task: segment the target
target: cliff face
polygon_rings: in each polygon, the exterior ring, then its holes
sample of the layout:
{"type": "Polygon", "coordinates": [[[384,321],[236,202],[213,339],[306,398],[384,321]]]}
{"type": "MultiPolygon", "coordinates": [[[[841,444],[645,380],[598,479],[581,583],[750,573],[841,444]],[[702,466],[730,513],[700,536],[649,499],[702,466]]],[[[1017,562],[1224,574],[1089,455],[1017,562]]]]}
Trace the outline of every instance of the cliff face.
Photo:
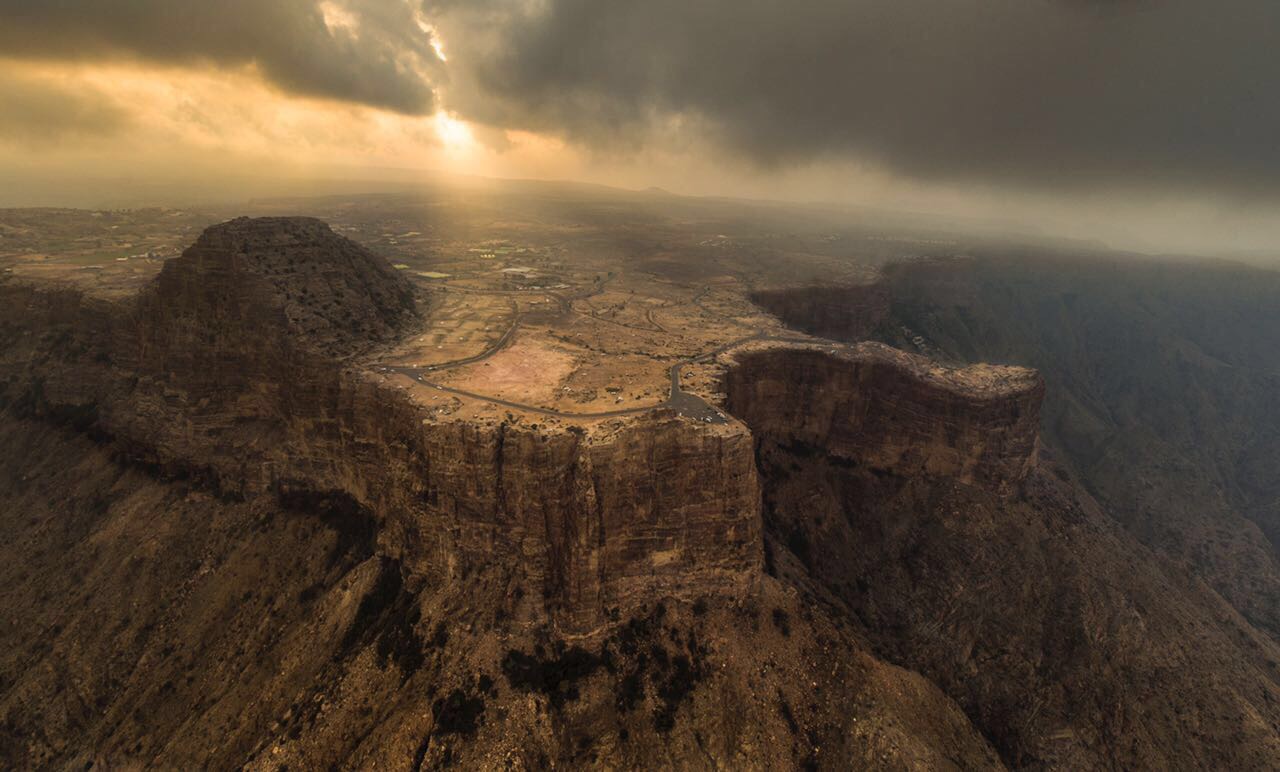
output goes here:
{"type": "Polygon", "coordinates": [[[1226,262],[1119,259],[1113,256],[994,255],[965,260],[937,260],[890,267],[885,278],[894,291],[893,322],[882,329],[885,341],[909,347],[916,336],[935,354],[957,362],[1002,361],[1038,368],[1052,385],[1042,412],[1043,439],[1078,475],[1109,512],[1143,543],[1191,569],[1255,624],[1280,639],[1280,405],[1275,397],[1280,354],[1280,273],[1226,262]]]}
{"type": "Polygon", "coordinates": [[[112,458],[112,449],[74,431],[0,412],[0,608],[0,765],[5,768],[322,769],[546,768],[550,766],[650,769],[884,765],[925,768],[998,769],[999,759],[954,703],[922,677],[869,656],[851,631],[809,608],[796,592],[765,577],[745,597],[716,590],[689,600],[667,597],[623,617],[606,635],[562,640],[531,610],[541,602],[512,559],[497,555],[465,577],[439,583],[410,581],[338,507],[325,514],[320,501],[259,495],[240,502],[218,499],[192,480],[159,479],[144,468],[112,458]]]}
{"type": "Polygon", "coordinates": [[[0,612],[13,622],[0,626],[0,764],[14,768],[107,765],[270,769],[482,767],[934,768],[1269,767],[1280,754],[1280,650],[1204,586],[1134,542],[1038,446],[1035,429],[1045,385],[1035,371],[1000,366],[945,367],[877,344],[836,345],[755,340],[727,357],[723,403],[741,422],[704,424],[659,411],[570,429],[439,419],[385,377],[361,368],[362,356],[418,325],[414,299],[394,270],[312,220],[235,221],[213,229],[132,302],[104,302],[67,289],[0,281],[0,612]]]}
{"type": "Polygon", "coordinates": [[[312,223],[236,221],[207,234],[133,303],[103,303],[69,290],[0,283],[0,408],[0,521],[5,533],[0,606],[17,621],[0,630],[0,760],[13,767],[107,764],[171,767],[318,768],[336,763],[371,768],[585,765],[628,766],[787,766],[818,761],[991,767],[999,760],[951,700],[922,678],[870,657],[840,622],[812,615],[796,593],[764,578],[760,493],[752,437],[742,425],[708,426],[660,412],[575,432],[435,420],[400,391],[359,368],[359,353],[411,327],[394,274],[360,268],[325,279],[337,298],[361,276],[372,285],[352,316],[295,308],[317,264],[353,248],[312,223]],[[279,247],[298,264],[291,274],[258,253],[279,247]],[[808,685],[821,670],[825,689],[808,685]]]}
{"type": "Polygon", "coordinates": [[[946,368],[873,342],[829,351],[812,348],[769,348],[739,352],[724,379],[727,408],[757,432],[779,442],[819,447],[826,454],[903,477],[925,476],[945,477],[1006,492],[1018,484],[1035,463],[1039,409],[1045,386],[1037,372],[1023,368],[977,366],[961,369],[946,368]]]}
{"type": "Polygon", "coordinates": [[[856,340],[868,337],[889,314],[890,296],[888,288],[882,281],[859,285],[791,287],[759,290],[751,294],[750,299],[760,307],[776,316],[788,326],[805,330],[814,335],[834,340],[856,340]]]}
{"type": "Polygon", "coordinates": [[[762,482],[768,571],[799,587],[811,582],[845,607],[881,657],[927,676],[958,702],[1010,767],[1091,768],[1099,765],[1177,767],[1266,767],[1280,754],[1280,736],[1275,731],[1280,684],[1274,669],[1280,649],[1194,579],[1133,543],[1053,460],[1041,460],[1037,436],[1044,381],[1035,371],[1018,367],[945,367],[876,343],[842,346],[757,344],[736,353],[723,376],[727,409],[752,428],[762,482]]]}
{"type": "MultiPolygon", "coordinates": [[[[945,367],[873,342],[840,347],[815,345],[800,349],[763,345],[740,352],[724,376],[728,408],[753,430],[762,480],[768,569],[788,581],[812,581],[845,604],[883,657],[926,675],[956,700],[1012,767],[1088,768],[1100,765],[1178,767],[1267,767],[1279,757],[1277,645],[1186,572],[1137,545],[1037,442],[1044,384],[1037,372],[1019,367],[945,367]]],[[[811,334],[823,329],[830,314],[804,305],[811,291],[800,287],[786,306],[792,323],[811,334]]],[[[960,303],[976,294],[945,269],[928,286],[960,303]]],[[[839,329],[840,340],[855,341],[867,327],[839,329]]],[[[904,332],[903,346],[919,346],[913,332],[904,332]]],[[[865,302],[860,293],[845,294],[848,304],[865,302]]]]}
{"type": "Polygon", "coordinates": [[[760,431],[758,455],[764,491],[768,566],[785,584],[814,582],[814,595],[836,599],[879,657],[926,676],[959,704],[1010,768],[1270,768],[1280,755],[1280,680],[1276,670],[1280,649],[1198,581],[1136,543],[1048,461],[1034,466],[1014,491],[1004,494],[944,477],[888,475],[817,447],[799,446],[760,431]]]}
{"type": "Polygon", "coordinates": [[[413,577],[452,581],[496,560],[516,564],[564,625],[589,628],[661,586],[673,591],[738,580],[759,563],[758,489],[749,436],[742,432],[712,433],[662,414],[591,433],[435,422],[399,391],[337,361],[388,339],[415,322],[412,291],[396,271],[314,220],[233,221],[210,229],[132,304],[100,305],[66,289],[48,292],[17,283],[5,286],[4,323],[18,338],[4,356],[5,399],[32,415],[73,415],[132,460],[174,475],[197,476],[225,496],[245,499],[271,492],[285,500],[315,501],[376,524],[380,549],[413,577]]]}

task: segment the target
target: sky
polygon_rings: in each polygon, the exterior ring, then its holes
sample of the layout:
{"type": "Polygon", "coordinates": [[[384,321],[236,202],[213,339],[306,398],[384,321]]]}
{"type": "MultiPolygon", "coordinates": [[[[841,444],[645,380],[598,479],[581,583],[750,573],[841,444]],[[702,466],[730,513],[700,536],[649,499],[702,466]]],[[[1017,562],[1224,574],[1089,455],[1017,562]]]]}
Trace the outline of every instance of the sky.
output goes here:
{"type": "Polygon", "coordinates": [[[658,186],[679,193],[838,203],[992,220],[1149,251],[1280,251],[1280,2],[1265,0],[411,0],[0,0],[0,205],[86,203],[107,187],[178,200],[252,192],[269,179],[428,177],[438,173],[577,180],[635,188],[658,186]]]}

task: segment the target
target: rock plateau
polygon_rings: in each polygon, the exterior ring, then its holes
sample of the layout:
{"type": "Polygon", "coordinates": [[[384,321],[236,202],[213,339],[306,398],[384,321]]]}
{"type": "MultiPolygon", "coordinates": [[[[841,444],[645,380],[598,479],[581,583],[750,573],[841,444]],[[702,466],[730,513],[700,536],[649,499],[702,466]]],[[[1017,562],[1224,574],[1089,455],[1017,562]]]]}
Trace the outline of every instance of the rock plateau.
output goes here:
{"type": "MultiPolygon", "coordinates": [[[[108,301],[65,287],[10,280],[0,283],[4,563],[0,601],[9,620],[0,634],[0,761],[11,767],[109,766],[406,769],[435,766],[961,767],[1264,767],[1280,755],[1280,650],[1209,589],[1127,536],[1039,445],[1037,429],[1046,383],[1033,369],[987,365],[949,367],[875,343],[755,341],[727,353],[716,398],[732,418],[724,424],[690,420],[667,408],[578,423],[475,422],[436,413],[373,366],[373,355],[427,325],[434,299],[373,254],[312,219],[272,218],[215,225],[136,297],[108,301]]],[[[841,327],[858,337],[885,312],[879,289],[862,306],[822,292],[816,335],[841,327]]],[[[804,305],[782,290],[759,301],[789,320],[804,305]]]]}

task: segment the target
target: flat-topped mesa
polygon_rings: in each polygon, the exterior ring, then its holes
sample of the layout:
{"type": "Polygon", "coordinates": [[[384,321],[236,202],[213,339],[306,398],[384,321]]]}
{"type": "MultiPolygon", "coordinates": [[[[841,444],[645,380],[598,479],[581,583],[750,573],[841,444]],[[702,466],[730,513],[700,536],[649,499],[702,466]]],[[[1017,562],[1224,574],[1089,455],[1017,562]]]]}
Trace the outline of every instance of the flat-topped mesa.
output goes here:
{"type": "Polygon", "coordinates": [[[173,335],[190,334],[189,346],[240,335],[293,338],[294,346],[333,358],[343,358],[394,339],[416,315],[415,291],[411,283],[385,260],[335,232],[320,220],[301,217],[238,218],[209,228],[180,257],[167,262],[157,279],[141,296],[138,309],[141,327],[173,335]]]}
{"type": "Polygon", "coordinates": [[[890,309],[890,294],[887,286],[881,279],[864,284],[837,286],[806,286],[756,290],[750,296],[751,301],[778,318],[788,326],[820,337],[845,341],[861,339],[871,334],[887,316],[890,309]]]}
{"type": "Polygon", "coordinates": [[[836,457],[901,476],[926,475],[952,478],[1005,493],[1013,489],[1034,466],[1038,442],[1038,420],[1045,382],[1037,372],[1028,368],[982,365],[952,369],[878,343],[866,342],[848,346],[757,343],[734,352],[723,379],[727,409],[750,427],[755,434],[788,444],[815,446],[836,457]]]}
{"type": "Polygon", "coordinates": [[[198,479],[229,498],[275,497],[286,506],[357,521],[355,531],[373,530],[379,554],[398,560],[408,579],[456,583],[497,570],[527,593],[515,613],[585,632],[658,597],[712,591],[753,578],[763,558],[759,489],[750,434],[738,424],[709,426],[662,411],[576,427],[440,418],[386,375],[360,367],[349,358],[411,323],[413,293],[396,270],[312,219],[236,220],[210,229],[135,299],[118,303],[88,303],[78,291],[30,285],[0,286],[0,329],[11,333],[0,345],[0,403],[26,416],[67,420],[111,445],[118,455],[164,474],[198,479]]]}

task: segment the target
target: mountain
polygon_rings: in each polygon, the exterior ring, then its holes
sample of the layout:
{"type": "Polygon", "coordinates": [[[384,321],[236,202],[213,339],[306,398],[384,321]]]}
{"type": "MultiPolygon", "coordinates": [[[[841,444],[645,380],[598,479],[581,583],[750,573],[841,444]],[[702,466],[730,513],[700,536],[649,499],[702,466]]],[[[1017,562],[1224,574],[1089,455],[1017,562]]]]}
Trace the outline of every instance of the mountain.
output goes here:
{"type": "Polygon", "coordinates": [[[884,339],[915,349],[914,337],[930,355],[953,361],[1000,361],[1035,367],[1049,380],[1043,423],[1045,439],[1114,517],[1138,538],[1205,580],[1254,624],[1274,638],[1280,634],[1280,473],[1280,411],[1273,396],[1280,385],[1280,273],[1229,263],[1093,257],[994,255],[984,259],[935,261],[893,267],[887,280],[894,298],[892,316],[883,327],[884,339]]]}
{"type": "MultiPolygon", "coordinates": [[[[725,356],[706,395],[728,418],[701,422],[667,406],[573,424],[445,416],[376,366],[377,352],[430,330],[436,297],[407,283],[384,260],[312,219],[272,218],[215,225],[136,296],[115,300],[36,280],[0,279],[0,652],[0,761],[11,768],[240,767],[256,769],[600,766],[739,768],[1269,767],[1280,754],[1280,648],[1172,554],[1144,543],[1083,484],[1079,467],[1038,433],[1054,392],[1053,374],[1016,366],[946,363],[870,341],[758,335],[725,356]]],[[[902,312],[892,288],[883,314],[902,312]]]]}

